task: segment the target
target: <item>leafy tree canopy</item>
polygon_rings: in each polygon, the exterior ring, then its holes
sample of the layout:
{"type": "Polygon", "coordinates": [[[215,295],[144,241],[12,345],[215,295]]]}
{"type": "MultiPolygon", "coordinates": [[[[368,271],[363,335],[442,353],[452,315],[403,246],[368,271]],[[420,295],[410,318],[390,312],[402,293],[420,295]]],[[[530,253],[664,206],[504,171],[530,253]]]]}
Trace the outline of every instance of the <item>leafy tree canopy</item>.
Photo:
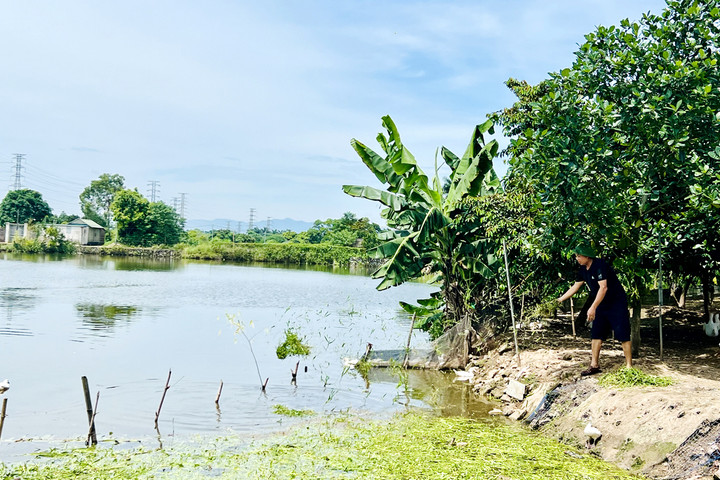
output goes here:
{"type": "Polygon", "coordinates": [[[117,225],[119,241],[124,244],[135,246],[174,245],[178,243],[183,235],[184,221],[174,209],[162,202],[150,202],[135,190],[124,189],[118,192],[110,206],[117,225]]]}
{"type": "Polygon", "coordinates": [[[442,285],[440,296],[421,301],[421,305],[428,308],[422,311],[416,307],[405,305],[406,310],[427,315],[420,326],[430,331],[435,337],[457,322],[469,320],[474,314],[473,303],[480,295],[489,278],[494,276],[497,262],[495,254],[496,246],[486,241],[473,224],[463,222],[464,201],[472,197],[488,195],[500,190],[500,184],[491,164],[498,151],[498,141],[485,142],[484,134],[493,132],[492,120],[476,126],[464,155],[459,157],[443,147],[440,154],[450,169],[449,186],[445,194],[436,170],[432,180],[421,170],[412,154],[402,142],[394,122],[388,115],[382,118],[387,135],[380,133],[377,139],[386,156],[382,156],[354,138],[351,143],[363,162],[386,187],[385,191],[368,186],[346,185],[342,187],[346,194],[378,202],[385,206],[382,215],[393,230],[383,237],[384,242],[376,248],[377,255],[386,261],[372,276],[381,279],[378,290],[401,284],[430,272],[436,273],[442,285]]]}
{"type": "Polygon", "coordinates": [[[0,204],[0,223],[4,224],[8,222],[13,222],[24,223],[32,221],[37,222],[43,221],[52,214],[50,207],[43,199],[41,194],[36,191],[28,189],[20,189],[8,192],[8,193],[0,204]]]}
{"type": "MultiPolygon", "coordinates": [[[[720,240],[717,234],[720,223],[719,197],[720,164],[715,149],[720,143],[720,77],[717,72],[720,55],[720,5],[718,1],[670,0],[661,15],[645,14],[640,22],[621,21],[620,26],[602,27],[587,35],[572,64],[535,87],[511,79],[508,84],[520,100],[511,108],[495,115],[508,135],[515,135],[509,148],[508,187],[528,194],[523,208],[533,216],[532,234],[524,237],[530,250],[546,261],[568,253],[575,244],[587,239],[606,255],[617,258],[616,266],[625,276],[635,307],[654,267],[659,247],[664,248],[666,264],[676,271],[695,271],[706,278],[720,266],[720,240]]],[[[633,322],[634,347],[639,346],[638,323],[633,322]]],[[[639,321],[639,307],[634,316],[639,321]]]]}
{"type": "Polygon", "coordinates": [[[124,179],[121,175],[103,173],[97,180],[93,180],[89,186],[85,188],[80,195],[81,209],[84,216],[108,228],[112,220],[112,212],[111,205],[117,193],[124,189],[124,179]]]}

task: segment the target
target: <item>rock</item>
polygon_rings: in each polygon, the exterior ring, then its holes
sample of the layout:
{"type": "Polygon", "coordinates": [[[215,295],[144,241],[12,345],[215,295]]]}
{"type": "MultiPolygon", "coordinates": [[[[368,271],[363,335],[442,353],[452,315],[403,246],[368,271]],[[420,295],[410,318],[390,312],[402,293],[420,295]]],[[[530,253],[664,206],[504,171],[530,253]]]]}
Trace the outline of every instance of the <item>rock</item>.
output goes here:
{"type": "Polygon", "coordinates": [[[507,387],[505,393],[511,397],[521,401],[524,399],[526,391],[526,385],[516,380],[510,379],[507,387]]]}
{"type": "Polygon", "coordinates": [[[495,408],[489,411],[489,415],[502,415],[503,413],[503,411],[497,408],[495,408]]]}
{"type": "Polygon", "coordinates": [[[508,396],[507,394],[503,394],[500,398],[503,402],[510,402],[512,401],[512,397],[508,396]]]}
{"type": "Polygon", "coordinates": [[[510,416],[509,414],[509,418],[513,420],[519,420],[523,419],[526,415],[527,411],[523,409],[518,409],[520,410],[515,410],[510,416]]]}

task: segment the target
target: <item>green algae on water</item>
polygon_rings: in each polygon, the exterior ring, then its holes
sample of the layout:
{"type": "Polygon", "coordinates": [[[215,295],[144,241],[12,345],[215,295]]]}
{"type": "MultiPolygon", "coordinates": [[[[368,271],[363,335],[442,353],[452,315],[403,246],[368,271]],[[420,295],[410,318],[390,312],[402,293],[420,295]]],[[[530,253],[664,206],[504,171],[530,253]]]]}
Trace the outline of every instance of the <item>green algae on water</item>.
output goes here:
{"type": "Polygon", "coordinates": [[[160,450],[137,449],[130,451],[107,448],[78,449],[55,455],[51,464],[0,465],[0,479],[11,479],[18,476],[25,480],[53,478],[63,480],[75,479],[136,478],[177,479],[193,478],[252,479],[376,479],[381,480],[430,479],[526,479],[535,478],[552,480],[611,479],[641,479],[586,452],[562,444],[517,425],[483,423],[464,418],[440,418],[411,412],[385,421],[369,421],[361,416],[340,416],[301,424],[288,433],[274,436],[261,442],[245,445],[240,437],[227,436],[210,441],[199,441],[193,446],[172,445],[160,450]]]}
{"type": "Polygon", "coordinates": [[[316,413],[312,410],[300,410],[292,409],[286,406],[279,404],[273,405],[273,413],[284,416],[294,417],[311,416],[316,413]]]}

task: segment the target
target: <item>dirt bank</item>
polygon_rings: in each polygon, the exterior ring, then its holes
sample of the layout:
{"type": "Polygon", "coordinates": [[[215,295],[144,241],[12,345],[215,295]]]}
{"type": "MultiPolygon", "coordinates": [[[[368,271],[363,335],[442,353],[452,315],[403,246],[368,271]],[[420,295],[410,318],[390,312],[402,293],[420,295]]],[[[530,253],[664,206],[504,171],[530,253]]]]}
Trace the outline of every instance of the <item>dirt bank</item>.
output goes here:
{"type": "MultiPolygon", "coordinates": [[[[583,446],[586,442],[585,427],[589,421],[602,432],[602,438],[591,451],[605,460],[654,478],[705,479],[720,478],[720,350],[717,339],[704,336],[700,315],[673,308],[663,314],[664,349],[660,360],[657,317],[645,317],[641,331],[644,344],[634,365],[646,373],[672,378],[673,384],[667,387],[606,388],[598,384],[599,376],[581,377],[579,373],[589,365],[589,333],[578,325],[577,336],[573,336],[569,316],[537,322],[519,332],[520,359],[516,358],[511,334],[498,339],[498,346],[483,356],[474,359],[470,367],[475,393],[501,399],[503,413],[511,418],[527,422],[530,426],[567,443],[583,446]],[[512,379],[524,384],[527,392],[520,401],[507,394],[512,379]]],[[[605,373],[619,369],[624,363],[619,343],[611,339],[602,348],[601,367],[605,373]]]]}

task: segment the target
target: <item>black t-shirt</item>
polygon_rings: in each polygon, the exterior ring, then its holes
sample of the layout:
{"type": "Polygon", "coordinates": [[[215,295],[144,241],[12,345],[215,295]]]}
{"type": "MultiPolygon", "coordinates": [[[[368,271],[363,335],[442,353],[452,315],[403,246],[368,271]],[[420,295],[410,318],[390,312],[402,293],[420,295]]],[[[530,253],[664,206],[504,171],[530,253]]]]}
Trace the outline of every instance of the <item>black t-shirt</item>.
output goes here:
{"type": "Polygon", "coordinates": [[[617,302],[626,302],[626,293],[615,272],[602,258],[594,258],[589,269],[581,265],[576,276],[576,281],[583,281],[587,284],[591,291],[591,295],[595,297],[599,289],[599,281],[603,280],[607,280],[607,292],[600,305],[604,307],[617,302]]]}

